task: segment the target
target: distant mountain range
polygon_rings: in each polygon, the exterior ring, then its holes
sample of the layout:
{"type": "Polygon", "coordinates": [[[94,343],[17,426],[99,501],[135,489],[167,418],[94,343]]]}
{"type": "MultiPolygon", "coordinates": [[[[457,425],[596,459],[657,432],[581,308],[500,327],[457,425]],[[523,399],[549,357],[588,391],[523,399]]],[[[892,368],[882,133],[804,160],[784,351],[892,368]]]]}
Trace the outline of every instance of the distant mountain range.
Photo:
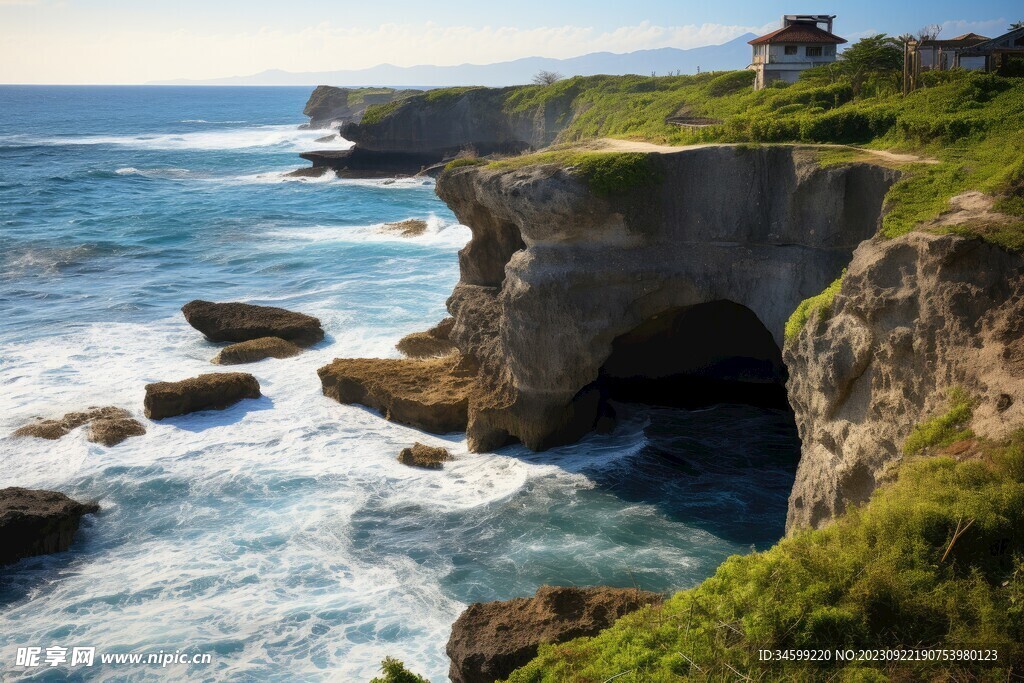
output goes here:
{"type": "Polygon", "coordinates": [[[724,44],[688,49],[667,48],[644,50],[621,54],[599,52],[566,59],[532,57],[486,65],[466,64],[455,66],[438,66],[424,65],[405,67],[383,64],[368,69],[294,73],[280,70],[269,70],[255,75],[203,80],[180,79],[152,83],[163,85],[306,85],[421,87],[466,85],[501,86],[528,83],[538,71],[545,70],[557,72],[567,77],[576,75],[667,74],[678,72],[685,74],[707,71],[740,69],[746,67],[750,60],[750,47],[747,43],[755,35],[746,34],[724,44]]]}

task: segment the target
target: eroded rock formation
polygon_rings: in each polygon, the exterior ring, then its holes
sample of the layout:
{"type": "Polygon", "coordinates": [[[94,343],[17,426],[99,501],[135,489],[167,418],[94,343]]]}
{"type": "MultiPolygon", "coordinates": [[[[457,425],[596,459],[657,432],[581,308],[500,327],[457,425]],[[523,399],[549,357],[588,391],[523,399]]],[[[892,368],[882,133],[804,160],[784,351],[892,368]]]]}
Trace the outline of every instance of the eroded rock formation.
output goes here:
{"type": "Polygon", "coordinates": [[[276,337],[261,337],[259,338],[230,345],[222,349],[212,361],[215,364],[228,365],[252,363],[268,358],[282,359],[289,358],[302,353],[303,349],[299,346],[287,340],[276,337]]]}
{"type": "Polygon", "coordinates": [[[242,342],[267,337],[276,337],[290,341],[300,346],[310,346],[322,340],[325,336],[318,318],[276,307],[264,306],[233,302],[223,303],[195,300],[185,305],[182,310],[187,322],[214,342],[242,342]]]}
{"type": "Polygon", "coordinates": [[[564,642],[573,638],[593,635],[610,626],[620,617],[661,600],[661,595],[634,589],[599,587],[580,588],[579,587],[540,587],[533,598],[523,598],[470,605],[455,622],[446,650],[452,662],[449,675],[452,683],[490,683],[507,678],[513,671],[529,662],[536,655],[539,644],[564,642]]]}
{"type": "Polygon", "coordinates": [[[453,459],[448,450],[443,448],[430,446],[417,442],[413,446],[405,448],[399,453],[397,460],[401,463],[413,467],[428,469],[442,469],[444,463],[453,459]]]}
{"type": "Polygon", "coordinates": [[[133,436],[140,436],[146,433],[145,427],[126,410],[118,407],[92,407],[85,411],[68,413],[57,419],[39,419],[16,430],[12,435],[18,437],[32,437],[53,440],[59,439],[76,429],[85,425],[89,426],[87,437],[89,441],[107,446],[114,446],[133,436]]]}
{"type": "Polygon", "coordinates": [[[203,410],[224,409],[244,399],[255,399],[261,396],[259,383],[253,375],[246,373],[211,373],[175,382],[159,382],[146,385],[144,403],[146,417],[157,420],[203,410]]]}
{"type": "Polygon", "coordinates": [[[457,350],[450,338],[451,332],[454,325],[454,318],[448,317],[427,331],[414,333],[404,336],[396,345],[397,350],[411,358],[426,358],[451,354],[457,350]]]}
{"type": "Polygon", "coordinates": [[[466,428],[470,394],[475,388],[475,369],[458,356],[442,358],[421,360],[405,359],[338,359],[318,370],[324,394],[342,403],[363,405],[380,411],[387,419],[435,433],[459,432],[466,428]]]}
{"type": "Polygon", "coordinates": [[[335,124],[339,125],[360,120],[366,109],[371,105],[384,104],[417,94],[422,91],[412,90],[398,90],[387,88],[345,88],[321,85],[314,89],[305,106],[303,113],[310,118],[309,128],[325,128],[335,124]]]}
{"type": "Polygon", "coordinates": [[[80,503],[59,492],[11,487],[0,490],[0,549],[0,565],[10,564],[23,558],[67,550],[79,525],[82,516],[99,512],[99,505],[95,503],[80,503]]]}
{"type": "Polygon", "coordinates": [[[1001,439],[1012,426],[1024,423],[1024,258],[978,239],[914,233],[892,240],[876,239],[863,243],[856,251],[828,315],[815,315],[785,349],[785,360],[790,370],[789,393],[802,440],[802,455],[790,503],[788,529],[823,525],[852,504],[864,502],[887,474],[887,467],[901,459],[903,442],[917,423],[947,411],[949,390],[959,388],[976,400],[971,428],[980,435],[1001,439]]]}
{"type": "MultiPolygon", "coordinates": [[[[535,450],[578,438],[608,415],[607,399],[639,376],[671,382],[693,376],[771,384],[785,377],[780,355],[785,320],[802,300],[821,291],[842,272],[856,246],[876,232],[884,195],[899,173],[866,163],[821,168],[811,151],[784,147],[747,148],[720,146],[657,155],[661,180],[600,197],[571,169],[543,165],[505,171],[477,165],[449,171],[439,179],[437,191],[474,235],[460,254],[461,280],[447,303],[455,321],[450,339],[481,366],[478,386],[469,405],[468,443],[472,450],[490,450],[516,438],[535,450]]],[[[676,382],[674,393],[694,392],[694,387],[676,382]]]]}

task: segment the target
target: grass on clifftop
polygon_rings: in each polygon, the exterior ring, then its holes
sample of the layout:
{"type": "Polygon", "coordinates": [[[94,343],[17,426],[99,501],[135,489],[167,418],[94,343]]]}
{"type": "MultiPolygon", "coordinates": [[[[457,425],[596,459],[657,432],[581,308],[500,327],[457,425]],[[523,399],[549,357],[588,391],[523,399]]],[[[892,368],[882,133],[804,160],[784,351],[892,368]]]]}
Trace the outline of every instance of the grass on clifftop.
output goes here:
{"type": "MultiPolygon", "coordinates": [[[[969,220],[963,225],[930,228],[978,235],[1012,249],[1024,251],[1024,79],[957,71],[925,74],[921,88],[905,97],[897,91],[899,73],[875,75],[856,92],[850,82],[824,69],[808,70],[796,84],[777,83],[760,91],[751,90],[751,72],[717,72],[684,77],[600,76],[570,78],[550,85],[531,85],[508,89],[504,104],[507,114],[535,119],[553,111],[569,122],[559,137],[559,143],[581,142],[595,138],[612,137],[676,145],[700,143],[819,143],[855,145],[910,153],[939,160],[937,164],[904,165],[905,176],[889,193],[882,232],[891,238],[921,227],[948,209],[951,197],[973,189],[995,197],[996,209],[1012,217],[1008,223],[969,220]],[[697,130],[679,126],[687,121],[712,124],[697,130]]],[[[440,89],[423,96],[434,98],[457,97],[467,89],[440,89]]],[[[381,119],[388,111],[372,107],[367,114],[371,122],[381,119]]],[[[846,163],[838,151],[826,163],[846,163]]]]}
{"type": "Polygon", "coordinates": [[[613,679],[619,683],[725,680],[837,680],[841,681],[1004,680],[1024,666],[1024,545],[1024,431],[1002,445],[983,443],[964,461],[941,455],[904,462],[894,483],[879,488],[866,506],[850,510],[825,530],[803,532],[783,540],[766,552],[730,557],[711,578],[662,604],[628,616],[595,637],[541,647],[538,658],[509,677],[511,683],[599,683],[613,679]],[[865,661],[836,664],[835,649],[887,648],[996,648],[1000,659],[994,662],[907,662],[865,661]],[[759,650],[784,650],[822,647],[830,649],[832,662],[759,661],[759,650]]]}
{"type": "Polygon", "coordinates": [[[517,157],[512,157],[490,163],[489,168],[504,170],[544,164],[556,164],[571,170],[582,178],[597,196],[606,197],[623,194],[638,188],[655,186],[663,180],[663,173],[658,156],[646,153],[582,151],[568,147],[517,157]]]}

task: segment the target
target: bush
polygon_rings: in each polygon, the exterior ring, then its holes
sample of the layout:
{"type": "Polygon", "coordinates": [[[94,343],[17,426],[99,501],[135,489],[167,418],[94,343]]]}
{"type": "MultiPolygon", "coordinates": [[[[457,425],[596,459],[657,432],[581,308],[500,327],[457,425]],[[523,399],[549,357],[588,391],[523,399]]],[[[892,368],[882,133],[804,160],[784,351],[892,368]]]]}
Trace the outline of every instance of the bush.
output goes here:
{"type": "Polygon", "coordinates": [[[510,676],[511,683],[566,683],[614,680],[618,683],[724,680],[947,680],[1005,680],[1024,663],[1024,532],[1024,435],[1019,433],[1004,445],[985,443],[982,459],[959,461],[942,456],[908,461],[900,468],[895,482],[877,490],[867,505],[852,509],[826,529],[796,533],[766,552],[728,558],[713,577],[657,606],[629,615],[595,637],[542,646],[536,659],[510,676]],[[864,661],[847,664],[759,660],[758,650],[862,648],[996,647],[999,661],[982,665],[975,662],[912,662],[864,661]]]}
{"type": "Polygon", "coordinates": [[[381,670],[384,675],[381,677],[376,677],[369,682],[371,683],[430,683],[427,679],[414,673],[409,671],[401,661],[388,657],[382,661],[381,670]]]}
{"type": "Polygon", "coordinates": [[[708,83],[708,94],[713,97],[719,97],[743,90],[752,88],[756,76],[755,72],[747,70],[736,71],[728,72],[716,77],[708,83]]]}

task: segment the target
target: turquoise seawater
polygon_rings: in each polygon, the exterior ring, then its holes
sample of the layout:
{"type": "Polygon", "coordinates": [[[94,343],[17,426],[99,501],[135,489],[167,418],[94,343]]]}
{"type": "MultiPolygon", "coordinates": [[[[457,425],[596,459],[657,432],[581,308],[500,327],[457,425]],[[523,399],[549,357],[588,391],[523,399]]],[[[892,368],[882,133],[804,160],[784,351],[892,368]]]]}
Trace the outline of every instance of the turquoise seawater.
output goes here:
{"type": "Polygon", "coordinates": [[[769,545],[781,535],[796,456],[792,420],[777,411],[726,405],[691,411],[635,407],[614,433],[536,455],[516,446],[485,454],[469,454],[462,435],[434,436],[388,422],[372,411],[324,399],[315,370],[335,357],[397,357],[394,342],[445,317],[445,300],[458,279],[457,252],[469,237],[426,180],[287,179],[302,150],[347,146],[346,141],[315,142],[327,132],[300,130],[306,88],[0,87],[0,434],[6,435],[35,416],[52,417],[93,405],[124,406],[145,422],[149,433],[110,449],[87,442],[82,429],[56,442],[0,436],[0,486],[49,488],[101,502],[102,513],[86,520],[70,551],[0,569],[0,679],[366,681],[384,656],[396,656],[435,681],[447,680],[445,645],[451,624],[468,602],[526,596],[543,584],[607,584],[667,591],[689,587],[710,574],[727,555],[769,545]],[[185,323],[179,307],[195,298],[277,305],[320,316],[326,341],[297,358],[251,365],[266,396],[229,408],[152,423],[141,417],[144,384],[208,373],[217,348],[185,323]],[[214,655],[208,666],[100,666],[44,670],[16,666],[16,650],[28,646],[94,646],[98,652],[194,652],[214,655]],[[395,462],[396,453],[415,440],[448,447],[458,458],[441,472],[412,470],[395,462]],[[381,234],[382,222],[426,218],[429,230],[415,239],[381,234]]]}

